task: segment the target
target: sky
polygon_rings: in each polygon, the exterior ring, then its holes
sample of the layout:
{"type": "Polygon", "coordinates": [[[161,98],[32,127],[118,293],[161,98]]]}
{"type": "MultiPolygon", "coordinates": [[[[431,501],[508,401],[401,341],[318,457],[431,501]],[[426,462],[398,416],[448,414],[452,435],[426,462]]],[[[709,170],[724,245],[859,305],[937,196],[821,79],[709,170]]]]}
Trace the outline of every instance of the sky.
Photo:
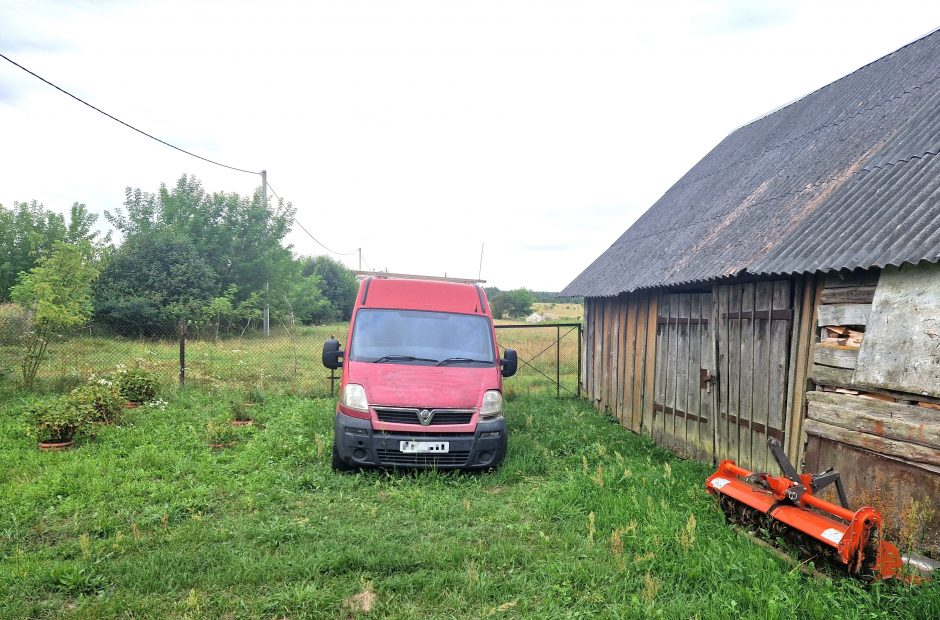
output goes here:
{"type": "MultiPolygon", "coordinates": [[[[297,208],[296,220],[332,251],[354,253],[339,258],[356,269],[360,247],[365,267],[396,272],[483,278],[492,286],[559,291],[595,259],[679,178],[730,132],[940,27],[940,2],[698,0],[646,2],[575,0],[444,0],[224,1],[0,0],[0,52],[115,116],[180,147],[239,168],[267,171],[272,188],[297,208]]],[[[127,186],[152,192],[188,173],[197,176],[207,190],[251,194],[261,177],[217,167],[162,146],[94,112],[0,59],[0,204],[36,200],[63,214],[76,201],[99,213],[121,207],[127,186]]],[[[329,253],[297,227],[288,238],[298,256],[329,253]]]]}

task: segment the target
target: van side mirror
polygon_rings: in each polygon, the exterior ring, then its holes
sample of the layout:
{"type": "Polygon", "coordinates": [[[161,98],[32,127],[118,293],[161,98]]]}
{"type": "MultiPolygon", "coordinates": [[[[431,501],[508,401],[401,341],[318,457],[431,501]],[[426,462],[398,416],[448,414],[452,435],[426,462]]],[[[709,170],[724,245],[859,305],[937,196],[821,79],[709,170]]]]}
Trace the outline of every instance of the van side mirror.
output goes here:
{"type": "Polygon", "coordinates": [[[340,343],[335,339],[329,339],[324,342],[322,353],[322,363],[326,368],[337,369],[342,367],[342,359],[344,352],[340,348],[340,343]]]}
{"type": "Polygon", "coordinates": [[[510,377],[516,373],[518,364],[518,358],[516,350],[512,349],[505,349],[504,356],[501,361],[502,367],[502,377],[510,377]]]}

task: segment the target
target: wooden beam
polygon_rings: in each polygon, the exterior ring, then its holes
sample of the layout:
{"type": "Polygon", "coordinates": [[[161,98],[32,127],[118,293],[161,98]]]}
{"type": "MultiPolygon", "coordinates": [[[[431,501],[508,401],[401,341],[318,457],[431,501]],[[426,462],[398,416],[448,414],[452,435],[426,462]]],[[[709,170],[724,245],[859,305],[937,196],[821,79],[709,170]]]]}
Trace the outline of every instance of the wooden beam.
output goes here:
{"type": "Polygon", "coordinates": [[[820,305],[818,309],[818,325],[822,326],[829,325],[835,325],[839,326],[848,325],[866,325],[872,306],[870,303],[866,304],[852,304],[844,303],[842,304],[836,304],[820,305]]]}
{"type": "Polygon", "coordinates": [[[823,290],[820,300],[822,304],[871,304],[874,298],[876,286],[871,285],[867,286],[855,286],[839,288],[828,288],[823,290]]]}
{"type": "Polygon", "coordinates": [[[814,352],[814,363],[846,369],[852,369],[856,368],[859,349],[843,347],[827,347],[816,344],[814,352]]]}
{"type": "Polygon", "coordinates": [[[940,449],[940,417],[930,410],[914,406],[867,399],[855,396],[831,392],[807,392],[809,418],[849,430],[853,430],[896,440],[940,449]]]}
{"type": "Polygon", "coordinates": [[[876,453],[897,457],[910,461],[919,462],[935,466],[940,466],[940,450],[932,448],[857,431],[845,429],[831,424],[808,418],[803,425],[806,433],[841,443],[869,450],[876,453]]]}

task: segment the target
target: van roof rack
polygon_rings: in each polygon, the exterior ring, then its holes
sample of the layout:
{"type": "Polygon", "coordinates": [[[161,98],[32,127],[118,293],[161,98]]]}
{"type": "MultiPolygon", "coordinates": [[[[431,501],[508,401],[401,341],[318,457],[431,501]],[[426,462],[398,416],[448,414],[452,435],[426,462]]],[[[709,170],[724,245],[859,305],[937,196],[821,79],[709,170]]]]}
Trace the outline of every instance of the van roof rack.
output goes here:
{"type": "Polygon", "coordinates": [[[458,278],[442,276],[436,276],[412,274],[394,273],[378,271],[361,271],[353,270],[353,274],[358,278],[374,277],[377,278],[394,278],[413,279],[470,284],[482,284],[487,282],[480,279],[458,278]]]}

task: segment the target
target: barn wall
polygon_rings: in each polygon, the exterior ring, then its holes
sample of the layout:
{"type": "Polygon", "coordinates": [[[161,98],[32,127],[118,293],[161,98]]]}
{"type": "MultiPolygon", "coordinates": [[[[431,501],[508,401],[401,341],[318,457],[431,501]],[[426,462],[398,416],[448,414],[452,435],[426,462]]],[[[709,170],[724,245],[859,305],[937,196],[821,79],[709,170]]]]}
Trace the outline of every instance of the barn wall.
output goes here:
{"type": "Polygon", "coordinates": [[[909,538],[923,538],[922,544],[940,553],[940,403],[934,382],[924,382],[925,377],[940,370],[939,344],[933,343],[933,352],[922,350],[937,338],[929,334],[940,320],[940,272],[935,265],[906,268],[911,278],[905,287],[906,276],[893,269],[885,279],[879,270],[835,274],[826,278],[820,298],[815,329],[812,375],[804,429],[807,437],[805,471],[820,471],[833,467],[843,475],[852,506],[871,504],[885,515],[891,537],[904,543],[909,538]],[[908,295],[916,299],[913,305],[904,302],[908,295]]]}
{"type": "Polygon", "coordinates": [[[803,443],[790,437],[801,434],[801,415],[791,416],[789,411],[803,412],[806,377],[812,352],[810,343],[816,287],[814,277],[728,283],[695,289],[643,291],[611,298],[586,298],[585,307],[584,391],[596,408],[612,413],[627,429],[650,435],[658,443],[683,456],[708,462],[731,457],[745,466],[766,469],[769,465],[766,444],[768,435],[780,438],[796,463],[803,443]]]}
{"type": "Polygon", "coordinates": [[[585,298],[585,336],[584,357],[585,371],[582,386],[587,397],[598,409],[611,413],[626,427],[638,433],[649,432],[652,416],[652,389],[655,358],[656,322],[658,293],[635,293],[614,298],[585,298]]]}

